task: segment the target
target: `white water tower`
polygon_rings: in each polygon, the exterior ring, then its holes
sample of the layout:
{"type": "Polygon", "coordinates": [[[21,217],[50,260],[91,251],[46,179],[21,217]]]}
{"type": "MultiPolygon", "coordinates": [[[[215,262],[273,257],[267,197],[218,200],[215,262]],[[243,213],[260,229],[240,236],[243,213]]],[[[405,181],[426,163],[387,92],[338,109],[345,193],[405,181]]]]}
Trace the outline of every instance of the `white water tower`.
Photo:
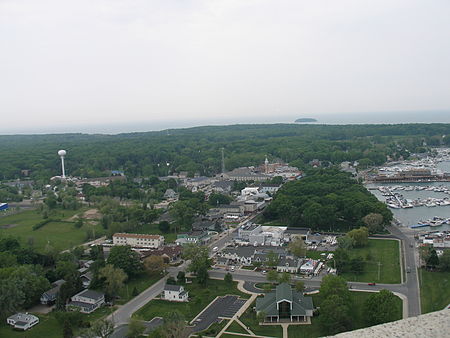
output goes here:
{"type": "Polygon", "coordinates": [[[58,153],[59,157],[60,155],[61,160],[62,174],[62,178],[65,178],[65,171],[64,162],[64,158],[67,152],[64,150],[59,150],[58,153]]]}

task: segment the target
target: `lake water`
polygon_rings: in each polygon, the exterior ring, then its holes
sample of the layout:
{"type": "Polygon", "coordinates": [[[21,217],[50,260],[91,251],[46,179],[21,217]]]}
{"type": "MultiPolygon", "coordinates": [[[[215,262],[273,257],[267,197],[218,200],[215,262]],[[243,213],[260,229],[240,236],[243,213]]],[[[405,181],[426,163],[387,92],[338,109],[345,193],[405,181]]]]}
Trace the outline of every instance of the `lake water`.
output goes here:
{"type": "MultiPolygon", "coordinates": [[[[422,206],[418,207],[403,209],[390,209],[393,213],[395,218],[404,226],[408,226],[416,224],[422,220],[427,220],[435,216],[446,218],[450,218],[450,206],[441,206],[431,207],[422,206]]],[[[402,191],[395,191],[401,194],[406,198],[411,200],[419,198],[424,199],[430,197],[439,198],[450,197],[448,194],[430,191],[408,191],[400,190],[402,191]]],[[[386,186],[401,186],[399,185],[408,186],[445,186],[450,188],[450,182],[433,182],[431,183],[406,183],[384,184],[375,184],[367,185],[367,187],[386,186]]],[[[416,229],[417,231],[442,230],[450,230],[450,225],[443,225],[438,227],[425,227],[416,229]]],[[[440,162],[437,168],[448,173],[450,172],[450,162],[440,162]]],[[[377,190],[370,190],[380,201],[385,202],[385,197],[377,190]]]]}

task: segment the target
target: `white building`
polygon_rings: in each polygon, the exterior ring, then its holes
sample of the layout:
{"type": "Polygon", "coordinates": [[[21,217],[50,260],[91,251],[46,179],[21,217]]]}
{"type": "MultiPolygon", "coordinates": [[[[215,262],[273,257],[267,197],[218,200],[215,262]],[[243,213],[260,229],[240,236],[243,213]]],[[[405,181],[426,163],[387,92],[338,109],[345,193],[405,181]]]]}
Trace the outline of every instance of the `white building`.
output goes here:
{"type": "Polygon", "coordinates": [[[307,275],[313,274],[315,269],[317,265],[317,261],[311,259],[307,261],[300,267],[300,273],[305,274],[309,274],[307,275]]]}
{"type": "Polygon", "coordinates": [[[35,325],[39,323],[39,318],[31,314],[25,313],[17,313],[7,318],[7,323],[15,328],[15,329],[24,330],[24,331],[29,329],[35,325]]]}
{"type": "Polygon", "coordinates": [[[183,286],[179,285],[174,285],[166,284],[164,288],[164,296],[163,294],[164,299],[170,301],[183,302],[187,302],[188,300],[188,291],[185,291],[183,286]]]}
{"type": "Polygon", "coordinates": [[[82,313],[91,313],[104,304],[105,302],[104,294],[93,290],[86,289],[71,297],[71,301],[65,306],[69,310],[74,310],[79,311],[82,313]]]}
{"type": "Polygon", "coordinates": [[[151,248],[158,248],[164,245],[164,236],[158,235],[135,234],[127,233],[117,233],[113,235],[113,245],[128,245],[132,247],[151,248]]]}

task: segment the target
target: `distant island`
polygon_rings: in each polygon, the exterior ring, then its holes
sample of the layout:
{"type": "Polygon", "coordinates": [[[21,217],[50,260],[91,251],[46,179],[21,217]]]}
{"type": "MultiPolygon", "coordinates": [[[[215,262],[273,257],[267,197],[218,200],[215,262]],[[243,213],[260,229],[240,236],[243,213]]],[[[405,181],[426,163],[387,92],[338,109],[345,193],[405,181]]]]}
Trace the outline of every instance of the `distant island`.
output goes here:
{"type": "Polygon", "coordinates": [[[313,118],[300,118],[294,121],[297,123],[302,123],[317,122],[317,120],[313,118]]]}

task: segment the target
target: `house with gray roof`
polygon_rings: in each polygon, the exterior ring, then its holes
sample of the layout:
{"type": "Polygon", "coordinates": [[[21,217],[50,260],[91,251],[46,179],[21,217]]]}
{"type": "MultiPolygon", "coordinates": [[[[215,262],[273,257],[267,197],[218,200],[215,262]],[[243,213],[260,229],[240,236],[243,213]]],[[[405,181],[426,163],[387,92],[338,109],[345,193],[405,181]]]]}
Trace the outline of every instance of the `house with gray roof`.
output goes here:
{"type": "Polygon", "coordinates": [[[71,301],[66,305],[67,310],[72,310],[79,311],[82,313],[91,313],[101,306],[105,303],[105,298],[103,293],[92,290],[86,289],[82,291],[71,297],[71,301]]]}
{"type": "Polygon", "coordinates": [[[40,300],[41,304],[51,304],[55,302],[57,298],[61,285],[65,283],[65,281],[63,280],[58,280],[53,283],[53,288],[50,289],[46,291],[41,295],[40,300]]]}
{"type": "Polygon", "coordinates": [[[306,297],[300,292],[293,290],[291,286],[285,282],[276,287],[275,292],[265,294],[264,297],[256,299],[256,313],[265,313],[265,322],[307,322],[313,315],[314,305],[313,307],[312,297],[306,297]]]}
{"type": "Polygon", "coordinates": [[[28,313],[17,313],[7,318],[7,323],[12,326],[16,329],[22,330],[24,331],[29,329],[40,322],[38,317],[28,313]]]}
{"type": "Polygon", "coordinates": [[[302,260],[294,257],[284,256],[280,256],[279,261],[276,268],[278,272],[298,273],[299,270],[302,262],[302,260]]]}

